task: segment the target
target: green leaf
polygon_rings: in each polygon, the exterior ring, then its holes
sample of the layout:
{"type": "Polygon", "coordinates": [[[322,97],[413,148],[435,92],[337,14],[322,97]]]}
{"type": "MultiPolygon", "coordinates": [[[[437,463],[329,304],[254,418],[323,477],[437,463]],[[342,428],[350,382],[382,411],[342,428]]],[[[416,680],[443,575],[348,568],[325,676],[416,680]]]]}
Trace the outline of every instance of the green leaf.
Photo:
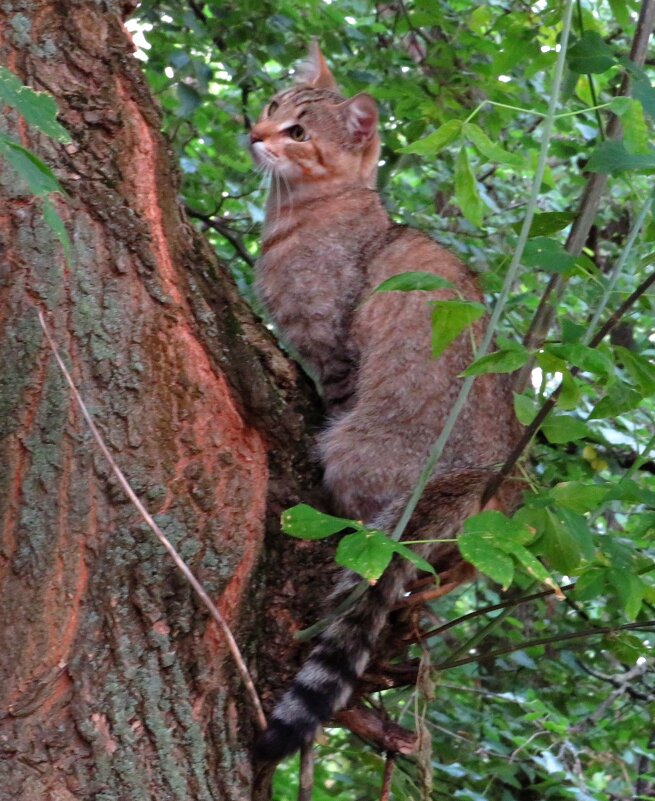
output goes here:
{"type": "Polygon", "coordinates": [[[648,75],[643,68],[639,67],[628,57],[624,56],[619,59],[620,64],[623,66],[631,77],[631,96],[642,104],[644,111],[653,119],[655,119],[655,88],[652,86],[648,75]]]}
{"type": "Polygon", "coordinates": [[[526,573],[532,578],[542,583],[545,583],[552,587],[556,585],[549,572],[545,567],[534,555],[534,554],[522,545],[511,541],[506,541],[503,546],[503,550],[514,558],[523,568],[526,573]]]}
{"type": "Polygon", "coordinates": [[[574,597],[580,601],[587,601],[592,600],[602,595],[606,588],[607,584],[607,568],[592,566],[581,573],[576,582],[574,590],[574,597]]]}
{"type": "Polygon", "coordinates": [[[335,517],[318,511],[306,504],[299,504],[283,512],[281,519],[281,525],[283,532],[297,538],[309,540],[323,539],[348,528],[362,529],[362,524],[352,520],[335,517]]]}
{"type": "Polygon", "coordinates": [[[63,194],[63,190],[51,170],[37,157],[32,153],[4,135],[0,134],[0,154],[16,171],[20,177],[27,185],[31,193],[36,196],[46,195],[52,192],[59,192],[63,194]]]}
{"type": "Polygon", "coordinates": [[[605,397],[604,397],[594,406],[589,415],[589,419],[600,419],[613,418],[639,407],[643,400],[643,394],[630,387],[623,383],[614,385],[605,397]]]}
{"type": "Polygon", "coordinates": [[[618,359],[622,364],[624,368],[641,391],[646,395],[655,393],[655,366],[651,361],[640,354],[630,350],[621,346],[615,346],[614,349],[618,359]]]}
{"type": "Polygon", "coordinates": [[[528,240],[521,260],[526,267],[533,267],[545,270],[549,272],[564,272],[571,269],[575,265],[576,257],[568,253],[561,244],[555,240],[545,237],[539,236],[528,240]]]}
{"type": "Polygon", "coordinates": [[[71,138],[68,132],[56,119],[58,110],[55,100],[51,95],[41,92],[36,92],[24,85],[18,77],[4,67],[0,67],[0,101],[14,108],[24,117],[26,121],[47,135],[62,142],[70,142],[71,138]]]}
{"type": "Polygon", "coordinates": [[[572,410],[577,408],[581,397],[581,390],[576,380],[567,368],[562,370],[562,388],[557,398],[557,405],[559,409],[566,410],[572,410]]]}
{"type": "Polygon", "coordinates": [[[479,536],[484,536],[487,541],[502,549],[508,542],[523,545],[531,541],[534,536],[534,531],[524,524],[508,517],[499,511],[495,510],[485,510],[467,519],[464,524],[464,531],[479,536]]]}
{"type": "Polygon", "coordinates": [[[361,530],[343,537],[339,543],[335,558],[337,563],[353,571],[370,581],[377,580],[382,574],[391,560],[397,544],[381,531],[373,530],[361,530]]]}
{"type": "Polygon", "coordinates": [[[613,587],[616,593],[617,597],[629,620],[635,619],[641,607],[645,592],[645,586],[640,578],[627,570],[623,570],[615,568],[610,568],[607,572],[608,581],[613,587]]]}
{"type": "Polygon", "coordinates": [[[609,140],[600,143],[592,153],[586,166],[588,171],[605,174],[610,174],[624,171],[650,169],[655,168],[655,151],[648,154],[639,154],[629,153],[626,149],[623,141],[609,140]]]}
{"type": "Polygon", "coordinates": [[[66,260],[70,266],[72,257],[72,245],[63,221],[56,210],[52,202],[47,197],[43,201],[43,210],[44,220],[56,236],[63,248],[66,260]]]}
{"type": "Polygon", "coordinates": [[[457,157],[455,167],[455,200],[467,220],[477,227],[481,228],[485,207],[478,193],[475,177],[470,166],[466,147],[462,147],[457,157]]]}
{"type": "MultiPolygon", "coordinates": [[[[571,212],[543,212],[545,213],[535,214],[532,221],[529,234],[530,237],[543,236],[547,236],[562,230],[567,227],[574,220],[576,215],[571,212]]],[[[511,225],[517,234],[520,231],[524,222],[520,221],[511,225]]]]}
{"type": "Polygon", "coordinates": [[[633,98],[623,97],[616,97],[610,103],[613,112],[620,118],[623,128],[623,139],[627,153],[637,153],[648,154],[652,153],[649,134],[644,115],[644,110],[642,104],[633,98]]]}
{"type": "Polygon", "coordinates": [[[630,24],[630,15],[626,0],[609,0],[610,7],[615,20],[620,27],[625,28],[630,24]]]}
{"type": "Polygon", "coordinates": [[[432,356],[437,359],[456,338],[470,325],[484,315],[485,311],[484,305],[473,301],[451,300],[433,302],[432,323],[432,356]]]}
{"type": "Polygon", "coordinates": [[[390,277],[384,281],[375,288],[374,292],[407,291],[431,291],[443,289],[450,289],[453,287],[452,283],[438,275],[432,273],[417,271],[409,271],[390,277]]]}
{"type": "Polygon", "coordinates": [[[429,562],[403,543],[401,542],[395,544],[395,552],[404,558],[408,560],[418,568],[423,571],[430,573],[436,576],[436,572],[433,566],[429,562]]]}
{"type": "Polygon", "coordinates": [[[628,632],[618,632],[603,639],[603,646],[625,665],[632,668],[640,657],[651,657],[651,648],[637,636],[628,632]]]}
{"type": "Polygon", "coordinates": [[[523,425],[528,425],[532,422],[538,411],[539,407],[533,398],[514,393],[514,408],[517,419],[523,425]]]}
{"type": "Polygon", "coordinates": [[[574,343],[580,341],[587,332],[588,328],[587,326],[577,323],[567,318],[561,320],[562,337],[562,341],[567,344],[574,343]]]}
{"type": "Polygon", "coordinates": [[[507,349],[503,349],[484,356],[472,363],[462,374],[465,376],[477,375],[491,373],[511,373],[523,366],[528,360],[530,355],[529,351],[521,347],[507,349]]]}
{"type": "Polygon", "coordinates": [[[399,149],[400,152],[407,153],[411,153],[426,156],[431,156],[435,155],[442,149],[457,139],[461,132],[462,126],[462,122],[458,120],[450,120],[442,125],[434,132],[428,136],[409,145],[399,149]]]}
{"type": "Polygon", "coordinates": [[[569,67],[572,71],[580,74],[601,73],[606,71],[617,63],[612,50],[604,41],[597,32],[589,30],[583,33],[581,37],[568,51],[567,56],[569,67]]]}
{"type": "Polygon", "coordinates": [[[577,539],[573,534],[553,513],[549,508],[545,512],[543,535],[539,541],[539,549],[553,568],[565,574],[569,574],[575,571],[581,560],[581,552],[577,539]]]}
{"type": "Polygon", "coordinates": [[[462,556],[478,570],[500,584],[504,590],[508,588],[512,581],[514,573],[514,564],[512,559],[484,536],[476,532],[463,532],[458,539],[458,544],[462,556]]]}
{"type": "Polygon", "coordinates": [[[596,510],[605,498],[608,488],[597,484],[588,484],[578,481],[566,481],[558,484],[549,491],[550,497],[559,505],[581,514],[596,510]]]}
{"type": "Polygon", "coordinates": [[[585,423],[578,418],[568,415],[556,415],[551,412],[542,425],[542,429],[548,441],[554,444],[559,444],[578,440],[588,435],[589,431],[585,423]]]}
{"type": "Polygon", "coordinates": [[[545,346],[545,351],[560,358],[582,370],[604,377],[608,377],[614,374],[614,364],[608,356],[597,348],[592,348],[579,343],[556,343],[545,346]]]}
{"type": "Polygon", "coordinates": [[[524,166],[524,160],[520,155],[506,151],[503,147],[493,142],[479,126],[471,123],[464,123],[462,127],[462,132],[465,138],[484,156],[490,161],[515,167],[520,168],[524,166]]]}
{"type": "Polygon", "coordinates": [[[588,524],[584,516],[572,510],[565,507],[561,507],[556,510],[558,515],[571,534],[575,539],[578,545],[581,556],[588,561],[592,560],[594,555],[594,547],[592,535],[588,524]]]}
{"type": "Polygon", "coordinates": [[[182,117],[190,117],[193,113],[202,103],[202,98],[196,89],[192,86],[185,83],[177,83],[177,94],[179,102],[179,112],[182,117]]]}
{"type": "Polygon", "coordinates": [[[655,492],[642,487],[633,480],[623,477],[619,482],[611,487],[608,492],[607,500],[621,500],[635,503],[646,504],[644,505],[655,507],[655,492]]]}

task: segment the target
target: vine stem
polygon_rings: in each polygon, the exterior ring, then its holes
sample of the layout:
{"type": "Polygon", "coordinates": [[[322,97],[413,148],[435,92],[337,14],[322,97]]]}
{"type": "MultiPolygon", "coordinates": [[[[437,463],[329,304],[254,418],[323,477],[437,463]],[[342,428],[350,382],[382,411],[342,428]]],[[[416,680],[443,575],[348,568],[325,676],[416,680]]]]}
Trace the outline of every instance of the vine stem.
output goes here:
{"type": "Polygon", "coordinates": [[[51,335],[42,311],[37,309],[39,321],[53,355],[96,442],[106,459],[115,477],[148,526],[156,536],[193,589],[223,633],[228,647],[251,701],[260,730],[266,730],[267,724],[263,709],[255,687],[237,643],[225,619],[212,601],[204,588],[150,514],[134,491],[114,459],[95,424],[68,370],[51,335]]]}
{"type": "MultiPolygon", "coordinates": [[[[495,305],[484,336],[477,354],[478,359],[486,354],[492,341],[499,320],[507,302],[509,294],[519,272],[521,260],[535,212],[545,169],[547,157],[566,60],[566,53],[571,26],[573,0],[567,0],[563,14],[563,25],[548,111],[544,121],[539,157],[525,216],[516,247],[499,297],[495,305]]],[[[416,485],[391,536],[395,541],[400,539],[443,453],[446,444],[465,405],[474,381],[474,375],[464,379],[458,396],[449,414],[441,434],[433,445],[416,485]]]]}

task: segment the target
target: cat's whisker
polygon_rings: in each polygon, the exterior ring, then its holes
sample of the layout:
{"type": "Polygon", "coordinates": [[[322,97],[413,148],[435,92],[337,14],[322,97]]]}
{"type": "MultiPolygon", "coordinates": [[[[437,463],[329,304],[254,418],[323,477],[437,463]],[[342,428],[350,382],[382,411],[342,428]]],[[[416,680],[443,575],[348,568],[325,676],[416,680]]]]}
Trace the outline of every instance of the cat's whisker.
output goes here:
{"type": "Polygon", "coordinates": [[[280,175],[285,185],[286,189],[287,209],[290,214],[293,212],[293,197],[289,183],[285,175],[282,172],[280,175]]]}

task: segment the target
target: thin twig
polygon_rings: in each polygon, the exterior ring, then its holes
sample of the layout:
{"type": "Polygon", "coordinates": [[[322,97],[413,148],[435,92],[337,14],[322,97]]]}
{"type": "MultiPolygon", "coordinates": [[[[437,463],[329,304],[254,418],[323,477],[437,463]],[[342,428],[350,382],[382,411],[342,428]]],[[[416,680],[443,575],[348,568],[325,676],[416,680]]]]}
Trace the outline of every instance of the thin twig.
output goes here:
{"type": "Polygon", "coordinates": [[[263,732],[267,727],[265,715],[255,687],[237,643],[226,621],[191,570],[167,538],[133,490],[109,451],[67,369],[51,336],[42,311],[38,309],[38,318],[52,352],[91,431],[100,449],[107,460],[114,475],[123,489],[146,523],[159,540],[208,610],[214,620],[222,631],[228,647],[248,693],[255,712],[257,724],[263,732]]]}
{"type": "MultiPolygon", "coordinates": [[[[539,592],[533,593],[508,600],[476,610],[449,621],[434,629],[420,634],[420,639],[425,640],[441,634],[448,630],[457,626],[471,619],[485,615],[491,612],[506,608],[513,608],[524,603],[552,595],[556,592],[554,589],[547,589],[539,592]]],[[[560,591],[566,591],[575,587],[575,583],[560,586],[560,591]]]]}
{"type": "Polygon", "coordinates": [[[197,212],[187,205],[185,208],[186,212],[190,217],[201,220],[206,226],[213,229],[227,240],[232,246],[241,258],[252,268],[255,264],[255,260],[248,251],[242,241],[233,230],[218,217],[197,212]]]}
{"type": "Polygon", "coordinates": [[[391,792],[392,779],[395,767],[394,755],[391,753],[387,753],[386,758],[383,775],[383,781],[380,796],[380,801],[389,801],[391,792]]]}
{"type": "Polygon", "coordinates": [[[537,646],[551,644],[555,645],[560,642],[601,635],[612,634],[624,630],[634,630],[655,631],[655,620],[625,624],[617,626],[597,627],[567,634],[562,634],[527,641],[518,645],[500,649],[491,652],[445,662],[435,666],[435,669],[439,671],[456,667],[482,660],[489,660],[518,651],[537,646]]]}

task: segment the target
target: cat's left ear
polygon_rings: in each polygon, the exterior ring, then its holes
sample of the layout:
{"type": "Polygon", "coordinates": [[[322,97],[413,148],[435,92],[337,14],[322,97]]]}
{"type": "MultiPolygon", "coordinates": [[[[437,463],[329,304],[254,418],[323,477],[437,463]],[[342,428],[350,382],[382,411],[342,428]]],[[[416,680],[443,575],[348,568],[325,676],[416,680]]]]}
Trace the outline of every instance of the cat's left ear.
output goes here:
{"type": "Polygon", "coordinates": [[[316,89],[324,89],[338,94],[339,92],[336,82],[322,54],[316,39],[313,39],[309,46],[308,58],[300,64],[296,72],[296,82],[304,84],[308,84],[316,89]]]}
{"type": "Polygon", "coordinates": [[[341,109],[345,111],[346,117],[346,124],[349,132],[355,142],[362,143],[368,142],[375,136],[377,131],[378,117],[377,106],[375,101],[369,94],[361,93],[341,104],[341,109]]]}

